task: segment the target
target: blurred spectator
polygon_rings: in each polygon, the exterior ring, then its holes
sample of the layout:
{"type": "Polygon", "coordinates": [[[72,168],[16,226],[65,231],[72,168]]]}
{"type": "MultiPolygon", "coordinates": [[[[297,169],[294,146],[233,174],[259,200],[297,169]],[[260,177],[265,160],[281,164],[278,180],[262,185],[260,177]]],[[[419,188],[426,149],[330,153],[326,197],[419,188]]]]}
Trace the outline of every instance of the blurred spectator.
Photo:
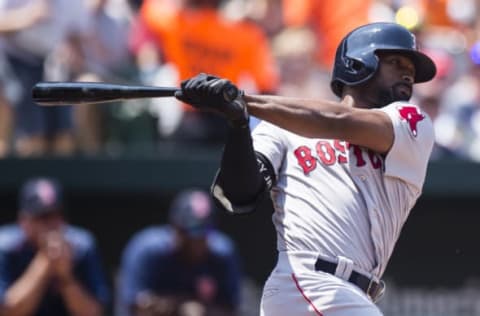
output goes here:
{"type": "Polygon", "coordinates": [[[459,157],[476,161],[480,161],[480,66],[472,64],[466,72],[460,74],[456,81],[443,93],[443,103],[440,114],[436,122],[438,126],[439,141],[456,152],[459,157]]]}
{"type": "Polygon", "coordinates": [[[431,57],[435,64],[437,69],[436,75],[430,82],[418,84],[413,96],[414,102],[420,104],[425,111],[430,117],[434,123],[436,139],[430,159],[435,160],[445,158],[449,158],[460,157],[460,152],[456,151],[451,145],[445,142],[445,137],[451,138],[446,134],[449,134],[449,129],[443,123],[442,115],[443,102],[445,98],[445,94],[456,79],[456,69],[453,56],[444,50],[437,48],[438,49],[429,48],[422,51],[431,57]]]}
{"type": "MultiPolygon", "coordinates": [[[[244,20],[233,20],[228,18],[221,9],[221,0],[190,0],[179,2],[168,0],[145,0],[140,9],[140,16],[144,25],[152,36],[157,47],[160,51],[160,62],[172,67],[176,76],[170,71],[166,77],[179,79],[172,85],[178,85],[181,80],[188,78],[200,72],[206,72],[230,79],[240,87],[251,92],[272,92],[276,90],[278,82],[277,68],[270,48],[268,39],[262,29],[254,23],[244,20]]],[[[171,139],[208,141],[217,142],[224,138],[225,122],[214,115],[196,111],[184,104],[184,110],[176,128],[169,137],[171,139]]],[[[157,85],[166,82],[157,77],[153,83],[157,85]]],[[[158,106],[159,111],[167,108],[158,106]]],[[[142,49],[137,52],[142,55],[142,49]]]]}
{"type": "Polygon", "coordinates": [[[11,138],[14,121],[14,111],[12,106],[21,94],[21,88],[18,81],[11,68],[0,45],[0,158],[4,157],[12,153],[12,142],[11,138]]]}
{"type": "Polygon", "coordinates": [[[349,0],[345,1],[329,0],[282,0],[285,25],[290,26],[296,26],[304,24],[311,25],[317,37],[317,60],[320,65],[330,70],[333,65],[336,49],[338,44],[347,32],[363,24],[370,22],[369,17],[369,10],[372,2],[369,0],[349,0]],[[303,8],[303,10],[296,10],[293,8],[303,8]]]}
{"type": "Polygon", "coordinates": [[[214,228],[214,209],[209,195],[205,191],[185,190],[176,196],[169,210],[169,224],[162,226],[146,228],[134,235],[124,250],[119,278],[119,299],[121,315],[189,315],[235,315],[239,302],[241,274],[239,268],[239,261],[234,244],[230,238],[214,228]]]}
{"type": "Polygon", "coordinates": [[[280,70],[280,81],[278,89],[278,93],[286,96],[300,96],[308,98],[319,98],[332,99],[336,98],[329,88],[330,77],[329,72],[323,71],[318,66],[315,57],[316,49],[314,32],[304,26],[300,28],[287,28],[276,35],[272,40],[272,48],[280,70]]]}
{"type": "Polygon", "coordinates": [[[26,182],[20,191],[19,202],[18,223],[0,227],[0,314],[5,315],[101,315],[108,303],[110,294],[97,252],[95,241],[91,234],[84,229],[67,224],[64,214],[61,189],[58,183],[53,180],[45,178],[35,178],[26,182]]]}
{"type": "Polygon", "coordinates": [[[417,0],[418,4],[416,5],[419,7],[423,22],[428,27],[436,27],[457,28],[462,29],[466,27],[474,25],[475,21],[478,17],[478,10],[480,9],[476,0],[417,0]]]}
{"type": "Polygon", "coordinates": [[[337,45],[347,32],[357,27],[370,21],[369,12],[372,4],[372,0],[346,0],[342,1],[330,0],[258,0],[252,2],[251,8],[247,14],[260,24],[269,34],[272,37],[287,28],[308,27],[315,33],[316,53],[316,61],[319,66],[329,71],[333,65],[333,62],[337,45]]]}
{"type": "Polygon", "coordinates": [[[87,30],[88,22],[84,1],[67,1],[29,0],[25,1],[13,0],[2,0],[0,4],[0,44],[5,52],[7,60],[21,86],[22,95],[13,103],[15,114],[15,126],[14,140],[16,153],[22,156],[26,156],[46,154],[68,154],[74,151],[73,127],[70,107],[55,107],[43,108],[36,105],[31,99],[31,89],[34,84],[44,79],[44,65],[45,59],[51,51],[61,43],[68,45],[69,62],[77,63],[76,67],[80,67],[79,45],[79,38],[87,30]]]}
{"type": "MultiPolygon", "coordinates": [[[[56,80],[70,80],[95,82],[104,81],[118,83],[125,83],[131,80],[136,74],[132,57],[129,53],[128,44],[128,34],[130,26],[130,20],[128,6],[125,1],[105,0],[82,0],[87,2],[90,19],[89,25],[90,31],[83,39],[81,46],[84,58],[84,64],[80,73],[74,74],[70,77],[59,78],[56,80]]],[[[112,113],[114,108],[118,108],[119,104],[111,105],[86,104],[82,106],[74,108],[74,118],[79,151],[88,154],[95,154],[100,151],[112,135],[110,127],[114,122],[115,118],[112,113]]],[[[56,77],[61,77],[62,73],[61,65],[54,66],[62,57],[54,54],[50,58],[53,68],[60,68],[60,74],[56,77]]]]}

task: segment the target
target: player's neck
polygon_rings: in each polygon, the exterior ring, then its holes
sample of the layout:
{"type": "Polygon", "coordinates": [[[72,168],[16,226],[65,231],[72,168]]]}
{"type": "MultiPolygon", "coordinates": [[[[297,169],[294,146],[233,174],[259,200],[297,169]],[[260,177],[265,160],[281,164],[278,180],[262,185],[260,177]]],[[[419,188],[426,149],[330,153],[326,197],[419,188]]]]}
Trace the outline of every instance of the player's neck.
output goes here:
{"type": "Polygon", "coordinates": [[[359,94],[350,91],[343,94],[341,102],[344,105],[349,107],[364,108],[370,108],[371,106],[370,102],[363,96],[359,94]]]}
{"type": "Polygon", "coordinates": [[[377,99],[373,98],[372,95],[364,92],[359,89],[348,89],[343,93],[342,100],[343,104],[358,108],[378,108],[383,106],[386,104],[379,103],[377,99]]]}

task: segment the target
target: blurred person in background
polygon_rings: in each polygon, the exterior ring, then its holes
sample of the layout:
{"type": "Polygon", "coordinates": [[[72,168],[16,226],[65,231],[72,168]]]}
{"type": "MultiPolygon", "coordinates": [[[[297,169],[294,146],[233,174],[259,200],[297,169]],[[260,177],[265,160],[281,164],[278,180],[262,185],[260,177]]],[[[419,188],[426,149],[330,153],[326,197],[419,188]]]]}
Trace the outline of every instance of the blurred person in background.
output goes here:
{"type": "Polygon", "coordinates": [[[44,63],[46,58],[54,48],[61,44],[65,45],[66,54],[69,61],[73,64],[72,68],[81,67],[81,59],[79,45],[81,36],[88,28],[88,17],[84,1],[16,0],[1,0],[0,5],[0,45],[6,54],[6,58],[21,86],[22,95],[13,104],[15,117],[14,130],[15,153],[21,156],[34,156],[46,154],[60,154],[64,155],[72,153],[75,148],[73,133],[73,126],[70,107],[55,107],[43,108],[36,105],[31,98],[31,89],[34,84],[45,79],[44,74],[44,63]]]}
{"type": "Polygon", "coordinates": [[[316,52],[315,56],[318,66],[330,72],[334,60],[336,48],[338,43],[351,29],[371,21],[369,16],[372,0],[346,0],[342,1],[330,0],[263,0],[259,1],[248,0],[249,8],[246,15],[261,25],[272,38],[287,29],[307,27],[311,29],[315,35],[316,52]]]}
{"type": "Polygon", "coordinates": [[[429,82],[418,84],[412,98],[419,104],[422,104],[422,108],[430,117],[433,123],[435,131],[435,141],[430,158],[430,160],[434,160],[446,158],[459,158],[461,155],[451,145],[446,139],[451,139],[451,134],[452,130],[449,123],[445,124],[443,117],[442,109],[444,105],[445,94],[457,78],[457,70],[455,66],[454,58],[447,52],[443,49],[439,48],[430,48],[423,51],[432,59],[436,66],[437,72],[434,78],[429,82]]]}
{"type": "Polygon", "coordinates": [[[282,0],[283,10],[283,17],[285,25],[289,27],[297,27],[303,25],[310,25],[317,37],[317,61],[320,67],[331,70],[335,56],[337,45],[348,32],[356,27],[370,22],[369,12],[372,1],[368,0],[349,0],[345,1],[327,0],[282,0]]]}
{"type": "Polygon", "coordinates": [[[466,71],[461,73],[452,85],[445,90],[443,94],[443,102],[440,113],[436,121],[438,125],[439,134],[439,141],[456,153],[457,156],[462,158],[476,161],[480,161],[480,64],[476,64],[474,60],[470,60],[469,66],[466,71]]]}
{"type": "Polygon", "coordinates": [[[21,90],[18,81],[14,75],[13,72],[0,47],[0,158],[7,156],[11,154],[12,141],[11,136],[13,127],[14,113],[12,105],[21,95],[21,90]]]}
{"type": "MultiPolygon", "coordinates": [[[[181,2],[168,0],[144,0],[139,12],[142,23],[146,28],[159,52],[158,57],[159,62],[170,69],[162,78],[156,77],[153,83],[157,85],[166,85],[170,79],[170,85],[179,85],[180,81],[200,72],[206,72],[230,78],[235,84],[247,91],[268,93],[276,91],[278,84],[278,69],[272,54],[268,38],[262,28],[256,24],[244,19],[236,20],[231,19],[222,11],[224,1],[218,0],[189,0],[181,2]]],[[[181,104],[182,108],[181,115],[176,116],[177,126],[170,128],[169,139],[180,140],[187,140],[218,143],[223,140],[226,129],[225,122],[214,115],[200,112],[185,104],[181,104]]],[[[165,106],[157,106],[158,111],[167,110],[165,106]]],[[[148,49],[152,48],[151,41],[146,41],[148,49]]],[[[172,107],[168,107],[168,111],[172,111],[172,107]]],[[[139,54],[143,53],[140,48],[139,54]]]]}
{"type": "Polygon", "coordinates": [[[0,227],[0,315],[43,315],[47,316],[76,315],[102,315],[109,303],[110,293],[97,251],[95,239],[87,230],[68,224],[64,216],[63,199],[60,184],[54,180],[46,178],[32,178],[22,186],[19,196],[18,223],[0,227]]]}
{"type": "MultiPolygon", "coordinates": [[[[82,37],[80,45],[82,60],[82,66],[75,69],[65,56],[65,51],[61,49],[53,52],[47,60],[47,68],[50,80],[63,81],[72,80],[76,81],[125,83],[135,76],[136,71],[128,47],[128,34],[130,26],[130,10],[125,0],[81,0],[86,3],[89,17],[89,31],[82,37]]],[[[110,127],[112,120],[112,107],[108,105],[86,104],[79,107],[74,107],[74,121],[79,151],[89,155],[99,153],[104,147],[110,133],[110,127]]],[[[120,105],[115,104],[115,109],[120,105]]]]}
{"type": "Polygon", "coordinates": [[[278,93],[286,96],[302,96],[312,98],[329,98],[333,100],[334,96],[328,88],[328,84],[330,79],[329,74],[325,71],[321,71],[317,64],[315,57],[316,52],[315,35],[311,29],[304,27],[299,28],[287,28],[272,39],[272,44],[273,52],[279,66],[280,80],[278,89],[278,93]]]}
{"type": "Polygon", "coordinates": [[[168,224],[146,228],[135,234],[128,243],[123,252],[117,292],[120,311],[120,315],[140,315],[163,316],[171,315],[194,316],[236,315],[240,297],[240,284],[242,275],[239,268],[240,264],[233,241],[226,235],[214,228],[214,207],[208,193],[201,190],[183,190],[175,196],[168,213],[168,224]]]}

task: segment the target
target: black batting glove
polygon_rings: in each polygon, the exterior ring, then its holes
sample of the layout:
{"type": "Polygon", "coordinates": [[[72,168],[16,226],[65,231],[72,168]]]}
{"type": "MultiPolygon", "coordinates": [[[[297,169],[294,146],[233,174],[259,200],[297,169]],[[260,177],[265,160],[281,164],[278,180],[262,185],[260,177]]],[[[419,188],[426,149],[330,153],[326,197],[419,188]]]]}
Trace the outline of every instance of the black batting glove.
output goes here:
{"type": "Polygon", "coordinates": [[[227,79],[223,79],[203,73],[200,74],[192,78],[182,81],[180,90],[175,93],[175,97],[181,101],[191,105],[200,110],[215,112],[225,117],[232,126],[236,126],[243,127],[248,125],[248,114],[246,109],[246,105],[243,99],[243,91],[240,90],[227,79]]]}

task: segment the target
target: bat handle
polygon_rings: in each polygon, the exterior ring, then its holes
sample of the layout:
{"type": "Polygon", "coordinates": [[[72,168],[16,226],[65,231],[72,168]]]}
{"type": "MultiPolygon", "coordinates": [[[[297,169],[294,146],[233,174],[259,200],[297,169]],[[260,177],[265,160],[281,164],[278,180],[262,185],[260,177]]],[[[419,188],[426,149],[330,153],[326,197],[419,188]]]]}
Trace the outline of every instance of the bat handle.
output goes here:
{"type": "Polygon", "coordinates": [[[231,84],[226,84],[222,92],[223,92],[223,96],[226,102],[231,102],[237,98],[239,94],[239,90],[235,85],[231,84]]]}

